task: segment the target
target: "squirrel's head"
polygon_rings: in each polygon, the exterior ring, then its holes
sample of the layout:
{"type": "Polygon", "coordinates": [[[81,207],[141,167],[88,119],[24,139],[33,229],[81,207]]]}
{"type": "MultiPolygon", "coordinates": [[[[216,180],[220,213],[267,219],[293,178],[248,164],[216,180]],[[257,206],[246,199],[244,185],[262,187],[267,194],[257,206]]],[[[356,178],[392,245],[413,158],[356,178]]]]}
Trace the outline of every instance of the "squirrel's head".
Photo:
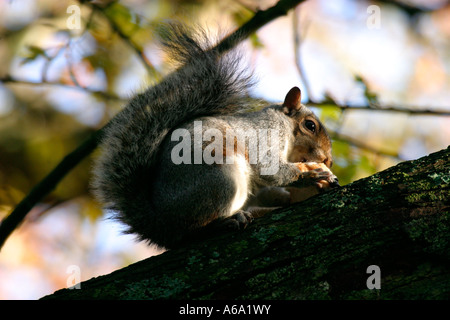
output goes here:
{"type": "Polygon", "coordinates": [[[323,163],[330,169],[332,165],[331,141],[326,129],[314,113],[305,106],[301,104],[301,90],[297,87],[293,87],[287,94],[282,107],[282,112],[290,118],[294,124],[294,142],[288,156],[288,161],[293,162],[312,162],[323,163]]]}

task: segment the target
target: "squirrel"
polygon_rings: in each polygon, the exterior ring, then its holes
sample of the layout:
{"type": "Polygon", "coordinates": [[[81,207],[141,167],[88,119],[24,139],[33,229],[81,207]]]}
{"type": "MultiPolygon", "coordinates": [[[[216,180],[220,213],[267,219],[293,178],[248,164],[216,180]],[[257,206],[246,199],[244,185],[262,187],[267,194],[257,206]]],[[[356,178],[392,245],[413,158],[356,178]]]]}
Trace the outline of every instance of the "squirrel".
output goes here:
{"type": "Polygon", "coordinates": [[[312,187],[318,190],[324,190],[337,185],[337,179],[330,170],[332,164],[331,141],[326,129],[313,112],[300,103],[301,91],[295,86],[288,92],[282,104],[268,106],[258,111],[248,112],[247,93],[253,82],[252,77],[239,67],[242,58],[234,51],[224,54],[215,49],[203,31],[174,24],[162,29],[161,44],[174,60],[180,61],[179,67],[157,84],[134,96],[108,125],[100,143],[101,153],[94,163],[92,188],[99,201],[128,227],[124,232],[136,234],[138,239],[168,249],[179,246],[185,237],[217,220],[234,228],[243,228],[259,214],[247,204],[266,198],[269,193],[273,200],[280,194],[280,201],[269,201],[272,207],[282,206],[292,202],[288,188],[312,187]]]}

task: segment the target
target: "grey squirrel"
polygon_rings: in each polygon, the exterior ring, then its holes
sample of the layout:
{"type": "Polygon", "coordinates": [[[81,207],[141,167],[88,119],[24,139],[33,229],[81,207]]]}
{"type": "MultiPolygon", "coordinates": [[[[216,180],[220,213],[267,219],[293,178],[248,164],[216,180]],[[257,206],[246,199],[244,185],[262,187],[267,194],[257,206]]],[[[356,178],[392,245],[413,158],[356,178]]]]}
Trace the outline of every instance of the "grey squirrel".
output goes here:
{"type": "Polygon", "coordinates": [[[252,83],[252,77],[239,69],[240,57],[234,52],[220,54],[211,44],[202,31],[189,29],[180,25],[173,24],[163,30],[162,45],[180,64],[179,68],[156,85],[133,97],[128,104],[107,126],[101,145],[102,151],[94,166],[93,190],[101,203],[128,226],[127,233],[137,234],[138,238],[168,249],[178,246],[186,236],[211,223],[219,220],[236,228],[245,227],[257,213],[245,209],[251,199],[257,202],[265,197],[262,189],[274,198],[281,194],[282,201],[270,201],[273,207],[292,202],[286,187],[312,187],[323,190],[337,184],[337,179],[329,169],[332,165],[331,144],[327,131],[315,115],[300,103],[301,92],[296,86],[288,92],[283,104],[269,106],[257,112],[245,112],[248,108],[246,94],[252,83]]]}

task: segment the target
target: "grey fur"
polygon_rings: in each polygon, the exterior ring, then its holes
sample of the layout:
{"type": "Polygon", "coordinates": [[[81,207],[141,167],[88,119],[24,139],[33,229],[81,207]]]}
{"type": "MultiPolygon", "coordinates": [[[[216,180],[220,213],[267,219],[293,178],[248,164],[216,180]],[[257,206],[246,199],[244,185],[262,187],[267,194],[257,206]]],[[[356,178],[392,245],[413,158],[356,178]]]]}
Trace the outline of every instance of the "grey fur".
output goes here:
{"type": "MultiPolygon", "coordinates": [[[[161,246],[170,248],[179,243],[184,236],[218,218],[229,216],[235,212],[231,207],[240,191],[247,197],[258,187],[267,185],[280,186],[291,184],[298,178],[299,171],[286,157],[280,156],[280,172],[272,176],[259,176],[258,165],[245,164],[246,175],[239,173],[236,165],[174,164],[170,158],[172,149],[176,143],[170,140],[170,133],[176,128],[186,128],[192,133],[193,120],[202,120],[204,128],[228,128],[232,130],[239,128],[280,128],[280,148],[295,144],[295,116],[285,115],[281,106],[274,106],[255,113],[241,113],[245,106],[245,95],[252,81],[250,77],[239,69],[239,56],[234,53],[221,55],[213,49],[202,32],[193,33],[179,25],[172,25],[162,31],[163,46],[183,65],[160,83],[135,96],[107,128],[102,143],[102,153],[95,163],[93,186],[96,195],[106,208],[112,211],[117,219],[128,225],[127,232],[137,234],[139,238],[161,246]]],[[[303,106],[298,115],[313,114],[303,106]]]]}

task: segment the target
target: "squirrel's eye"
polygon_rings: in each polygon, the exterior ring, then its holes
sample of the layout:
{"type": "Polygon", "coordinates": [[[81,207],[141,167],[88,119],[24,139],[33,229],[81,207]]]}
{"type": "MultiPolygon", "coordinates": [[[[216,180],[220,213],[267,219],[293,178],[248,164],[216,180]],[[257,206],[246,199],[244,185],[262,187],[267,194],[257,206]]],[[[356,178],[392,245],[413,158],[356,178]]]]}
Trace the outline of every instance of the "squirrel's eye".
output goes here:
{"type": "Polygon", "coordinates": [[[313,133],[315,133],[316,129],[316,125],[313,121],[309,120],[306,120],[304,124],[306,128],[312,132],[313,133]]]}

